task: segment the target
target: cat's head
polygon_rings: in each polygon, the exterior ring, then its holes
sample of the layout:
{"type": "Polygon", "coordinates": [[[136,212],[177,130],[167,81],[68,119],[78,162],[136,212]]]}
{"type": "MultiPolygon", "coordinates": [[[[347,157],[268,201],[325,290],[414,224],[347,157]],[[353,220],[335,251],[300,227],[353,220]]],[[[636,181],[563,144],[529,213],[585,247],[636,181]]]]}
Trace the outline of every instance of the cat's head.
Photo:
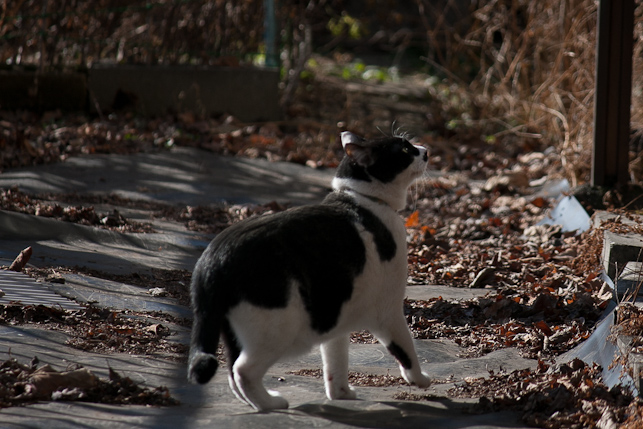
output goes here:
{"type": "Polygon", "coordinates": [[[404,138],[395,136],[371,140],[364,139],[350,132],[346,131],[341,134],[341,140],[346,155],[338,167],[336,175],[333,181],[333,189],[338,190],[352,190],[358,193],[383,200],[397,210],[404,208],[406,201],[406,195],[409,185],[424,172],[427,164],[427,150],[421,146],[414,145],[404,138]]]}

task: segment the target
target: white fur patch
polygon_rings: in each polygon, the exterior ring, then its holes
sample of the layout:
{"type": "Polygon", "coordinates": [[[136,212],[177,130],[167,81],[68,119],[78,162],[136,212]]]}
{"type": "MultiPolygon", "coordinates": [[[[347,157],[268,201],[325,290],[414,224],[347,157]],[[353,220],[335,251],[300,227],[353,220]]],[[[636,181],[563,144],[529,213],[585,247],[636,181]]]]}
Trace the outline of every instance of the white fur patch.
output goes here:
{"type": "Polygon", "coordinates": [[[362,140],[360,137],[348,131],[345,131],[341,133],[341,141],[344,148],[349,144],[357,144],[361,142],[362,140]]]}

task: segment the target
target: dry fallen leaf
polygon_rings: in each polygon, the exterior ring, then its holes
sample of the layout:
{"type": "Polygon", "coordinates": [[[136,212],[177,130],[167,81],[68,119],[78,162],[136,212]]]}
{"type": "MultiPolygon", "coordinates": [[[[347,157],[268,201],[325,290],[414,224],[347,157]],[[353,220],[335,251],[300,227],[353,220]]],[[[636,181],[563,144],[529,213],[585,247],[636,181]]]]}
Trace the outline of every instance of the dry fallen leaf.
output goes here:
{"type": "Polygon", "coordinates": [[[88,370],[84,368],[60,373],[52,369],[49,365],[45,365],[32,373],[27,382],[33,386],[33,399],[50,399],[52,393],[62,388],[73,388],[86,389],[94,386],[98,383],[98,378],[88,370]]]}
{"type": "Polygon", "coordinates": [[[411,228],[419,226],[419,211],[416,210],[408,216],[406,220],[405,225],[407,228],[411,228]]]}
{"type": "Polygon", "coordinates": [[[110,367],[109,372],[109,380],[105,380],[98,377],[86,368],[79,368],[74,370],[59,372],[55,370],[48,364],[37,369],[38,359],[36,356],[29,365],[20,364],[16,359],[10,359],[0,363],[0,379],[2,383],[0,390],[0,408],[41,401],[51,400],[60,401],[81,401],[112,404],[128,404],[164,406],[177,405],[178,401],[171,397],[167,388],[163,387],[152,389],[141,387],[128,377],[122,377],[110,367]]]}
{"type": "Polygon", "coordinates": [[[23,250],[19,254],[12,263],[8,269],[12,271],[21,272],[27,264],[32,255],[33,251],[31,245],[23,250]]]}

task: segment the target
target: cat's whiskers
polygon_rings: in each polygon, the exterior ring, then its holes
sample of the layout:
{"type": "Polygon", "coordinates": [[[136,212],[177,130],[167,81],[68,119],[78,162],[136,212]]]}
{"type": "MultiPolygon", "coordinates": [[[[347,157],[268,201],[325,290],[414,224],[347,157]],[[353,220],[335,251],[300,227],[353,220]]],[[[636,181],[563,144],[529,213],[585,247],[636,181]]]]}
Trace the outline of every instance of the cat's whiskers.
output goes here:
{"type": "Polygon", "coordinates": [[[427,166],[424,170],[418,179],[416,179],[412,185],[410,194],[410,198],[412,199],[410,206],[413,211],[417,210],[419,200],[421,195],[428,185],[432,179],[427,166]]]}
{"type": "Polygon", "coordinates": [[[411,197],[412,201],[412,210],[413,212],[417,210],[417,204],[419,197],[419,187],[418,180],[417,180],[413,183],[412,188],[412,193],[411,197]]]}

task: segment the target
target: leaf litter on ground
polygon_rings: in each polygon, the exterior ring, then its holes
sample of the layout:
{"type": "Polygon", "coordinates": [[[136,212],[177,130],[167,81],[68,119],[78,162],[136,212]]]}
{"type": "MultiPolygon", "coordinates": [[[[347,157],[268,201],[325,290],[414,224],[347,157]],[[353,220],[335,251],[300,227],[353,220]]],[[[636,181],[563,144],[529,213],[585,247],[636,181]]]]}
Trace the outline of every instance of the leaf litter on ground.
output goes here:
{"type": "Polygon", "coordinates": [[[475,408],[481,412],[495,411],[510,408],[521,412],[523,421],[531,426],[547,428],[598,428],[616,427],[621,424],[636,423],[631,419],[636,416],[638,400],[633,398],[630,392],[619,385],[609,388],[603,383],[601,377],[602,369],[596,365],[589,365],[579,359],[575,359],[570,362],[549,366],[540,359],[536,370],[525,369],[513,371],[509,373],[491,373],[489,378],[466,378],[448,391],[448,396],[456,398],[480,398],[475,408]]]}
{"type": "Polygon", "coordinates": [[[159,312],[144,313],[127,310],[112,310],[89,306],[76,311],[41,305],[25,305],[17,304],[0,304],[0,325],[27,325],[62,332],[68,336],[66,344],[76,349],[98,353],[123,353],[141,355],[151,355],[182,362],[186,360],[188,346],[167,340],[172,332],[168,325],[190,325],[187,321],[159,312]]]}
{"type": "MultiPolygon", "coordinates": [[[[189,326],[189,322],[160,312],[149,312],[145,313],[122,310],[117,311],[88,306],[80,310],[69,310],[41,305],[25,305],[14,303],[0,305],[0,325],[28,325],[63,332],[68,338],[65,344],[76,349],[102,354],[121,353],[154,356],[181,362],[186,362],[187,346],[167,340],[172,330],[158,320],[177,325],[189,326]]],[[[162,386],[152,390],[139,386],[128,377],[123,377],[109,367],[109,380],[101,379],[82,367],[71,371],[57,372],[47,365],[37,369],[38,359],[34,358],[30,366],[18,363],[14,358],[0,363],[0,408],[44,400],[79,401],[115,404],[155,405],[162,406],[179,404],[170,395],[168,389],[162,386]]]]}
{"type": "MultiPolygon", "coordinates": [[[[564,233],[556,226],[535,226],[550,207],[550,201],[529,194],[529,190],[502,185],[486,189],[468,181],[451,180],[447,176],[433,181],[426,179],[410,193],[414,210],[405,212],[409,239],[409,284],[444,284],[456,287],[471,287],[488,289],[488,295],[467,300],[447,300],[440,297],[424,301],[405,300],[406,316],[415,338],[450,338],[462,347],[461,357],[476,357],[501,348],[517,347],[525,357],[550,360],[578,344],[588,337],[611,296],[597,275],[599,244],[596,232],[590,230],[580,235],[564,233]]],[[[287,207],[268,205],[261,207],[230,206],[226,209],[153,207],[154,214],[181,222],[190,230],[208,233],[215,233],[247,217],[282,210],[287,207]]],[[[184,304],[188,303],[189,272],[173,273],[154,273],[157,285],[177,285],[169,288],[170,294],[184,304]]],[[[110,279],[144,287],[150,284],[148,276],[134,274],[116,279],[109,274],[110,279]]],[[[351,334],[352,342],[375,342],[374,338],[366,332],[351,334]]],[[[73,268],[57,267],[60,272],[79,272],[105,278],[105,273],[89,272],[80,267],[73,268]]],[[[352,377],[357,385],[373,385],[377,383],[366,374],[352,377]]],[[[95,347],[86,339],[81,339],[76,346],[95,347]]],[[[134,205],[138,202],[113,199],[113,203],[134,205]]]]}
{"type": "Polygon", "coordinates": [[[128,219],[115,207],[136,208],[149,212],[150,220],[156,218],[174,221],[184,224],[187,230],[208,234],[218,233],[233,223],[249,217],[286,210],[289,206],[275,201],[262,204],[221,204],[209,206],[176,206],[168,204],[123,198],[115,194],[103,195],[82,195],[75,193],[29,195],[16,188],[0,190],[0,209],[15,212],[43,217],[125,233],[157,233],[150,222],[139,222],[128,219]],[[97,204],[114,206],[110,213],[98,213],[93,206],[97,204]],[[66,206],[60,205],[61,202],[75,204],[66,206]]]}
{"type": "Polygon", "coordinates": [[[587,338],[613,295],[598,275],[597,255],[600,251],[600,243],[588,239],[592,231],[581,234],[565,233],[557,225],[538,225],[551,203],[542,197],[530,195],[528,190],[503,188],[486,190],[469,181],[455,182],[439,179],[423,183],[422,189],[415,191],[414,211],[406,218],[409,235],[409,284],[440,284],[463,288],[485,288],[489,291],[484,297],[450,301],[439,297],[424,301],[407,301],[406,310],[407,320],[417,338],[451,338],[463,347],[462,356],[474,357],[505,347],[518,347],[526,358],[555,357],[587,338]],[[593,259],[583,264],[579,260],[593,259]]]}
{"type": "Polygon", "coordinates": [[[110,367],[108,379],[100,378],[87,369],[79,366],[62,372],[57,371],[47,364],[39,367],[39,358],[34,357],[29,365],[18,362],[14,357],[0,363],[0,408],[22,405],[43,401],[77,401],[110,404],[134,405],[171,406],[179,405],[179,401],[173,398],[167,388],[162,386],[151,389],[147,387],[141,387],[130,378],[121,375],[110,367]]]}
{"type": "MultiPolygon", "coordinates": [[[[410,193],[413,209],[405,213],[409,239],[409,284],[442,284],[458,287],[487,289],[487,296],[465,300],[449,300],[439,297],[424,301],[405,300],[406,316],[415,338],[450,338],[462,347],[461,357],[476,357],[501,348],[516,347],[527,358],[551,360],[588,338],[611,296],[597,274],[600,241],[596,231],[591,230],[582,234],[564,233],[556,226],[535,226],[551,206],[548,200],[530,194],[528,189],[502,185],[486,189],[471,182],[445,177],[434,180],[426,179],[410,193]]],[[[222,208],[153,206],[148,208],[156,215],[183,223],[186,229],[204,233],[215,233],[244,218],[282,210],[287,207],[269,204],[264,206],[230,206],[222,208]]],[[[57,267],[58,272],[78,272],[145,287],[151,284],[168,289],[169,295],[188,305],[189,272],[156,272],[151,277],[134,274],[118,278],[98,272],[89,272],[81,267],[57,267]]],[[[103,353],[137,348],[120,339],[110,342],[91,336],[120,331],[109,327],[118,325],[108,320],[104,327],[93,329],[91,335],[70,340],[71,346],[99,351],[102,344],[117,344],[111,348],[103,348],[103,353]]],[[[354,374],[352,380],[355,385],[374,386],[383,383],[405,383],[401,380],[383,380],[368,374],[354,374]]],[[[487,393],[492,397],[500,384],[511,385],[510,378],[492,378],[487,393]]],[[[366,332],[351,334],[352,342],[375,342],[374,338],[366,332]]],[[[111,196],[105,201],[131,206],[139,203],[111,196]]],[[[137,346],[153,348],[152,342],[138,341],[137,346]]],[[[46,269],[37,273],[40,277],[51,275],[46,269]]],[[[511,406],[498,402],[494,407],[511,406]]],[[[65,196],[72,201],[76,196],[65,196]]]]}

